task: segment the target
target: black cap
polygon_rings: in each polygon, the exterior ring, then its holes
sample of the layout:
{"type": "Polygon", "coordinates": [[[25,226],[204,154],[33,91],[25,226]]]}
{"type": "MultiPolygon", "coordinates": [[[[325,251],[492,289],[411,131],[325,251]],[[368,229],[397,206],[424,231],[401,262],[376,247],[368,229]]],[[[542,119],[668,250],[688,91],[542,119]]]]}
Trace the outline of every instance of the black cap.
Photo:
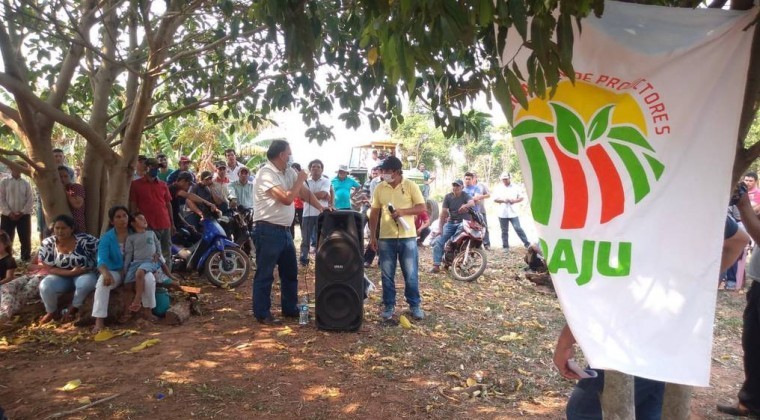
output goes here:
{"type": "Polygon", "coordinates": [[[213,176],[212,172],[208,171],[202,171],[200,175],[200,180],[204,181],[205,180],[213,177],[213,176]]]}
{"type": "Polygon", "coordinates": [[[461,179],[457,179],[453,181],[452,180],[452,185],[457,185],[461,187],[463,186],[463,181],[461,179]]]}
{"type": "Polygon", "coordinates": [[[381,171],[382,170],[401,170],[403,166],[400,160],[397,158],[393,156],[388,156],[383,162],[380,166],[381,171]]]}
{"type": "Polygon", "coordinates": [[[191,183],[193,182],[193,178],[192,174],[186,171],[180,171],[178,175],[176,180],[179,181],[183,181],[183,180],[191,183]]]}

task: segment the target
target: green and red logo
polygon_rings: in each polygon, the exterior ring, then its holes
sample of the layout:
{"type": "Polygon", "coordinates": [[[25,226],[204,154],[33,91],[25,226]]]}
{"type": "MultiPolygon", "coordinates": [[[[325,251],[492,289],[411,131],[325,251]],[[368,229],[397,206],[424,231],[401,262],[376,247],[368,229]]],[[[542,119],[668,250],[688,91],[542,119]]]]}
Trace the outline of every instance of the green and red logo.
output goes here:
{"type": "Polygon", "coordinates": [[[660,179],[666,167],[656,158],[656,152],[647,139],[647,126],[644,112],[630,93],[618,93],[590,83],[564,81],[559,84],[553,99],[547,100],[535,98],[529,103],[529,109],[518,112],[512,134],[522,147],[530,168],[531,192],[531,208],[534,220],[543,225],[558,221],[560,229],[579,229],[597,221],[589,220],[591,205],[598,205],[599,224],[607,223],[625,212],[627,205],[637,204],[649,194],[653,183],[660,179]],[[591,193],[599,194],[601,200],[591,199],[591,193]]]}

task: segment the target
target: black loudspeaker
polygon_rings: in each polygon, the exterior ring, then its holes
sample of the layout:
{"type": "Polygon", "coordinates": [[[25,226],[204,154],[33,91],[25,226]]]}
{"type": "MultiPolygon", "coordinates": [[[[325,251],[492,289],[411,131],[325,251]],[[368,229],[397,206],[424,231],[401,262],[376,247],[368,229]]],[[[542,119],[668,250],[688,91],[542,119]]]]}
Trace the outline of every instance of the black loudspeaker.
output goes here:
{"type": "Polygon", "coordinates": [[[363,321],[364,282],[363,251],[363,215],[355,211],[322,212],[318,220],[318,243],[315,264],[315,286],[316,298],[315,307],[317,328],[324,330],[339,331],[355,331],[359,329],[363,321]]]}

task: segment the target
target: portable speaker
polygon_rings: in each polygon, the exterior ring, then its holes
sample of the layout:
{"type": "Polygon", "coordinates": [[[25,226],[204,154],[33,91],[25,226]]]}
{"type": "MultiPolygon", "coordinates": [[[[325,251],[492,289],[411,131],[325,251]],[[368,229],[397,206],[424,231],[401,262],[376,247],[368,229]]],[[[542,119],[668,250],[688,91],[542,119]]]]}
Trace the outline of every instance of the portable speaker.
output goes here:
{"type": "Polygon", "coordinates": [[[319,329],[337,331],[355,331],[360,328],[363,320],[364,285],[363,248],[363,217],[361,213],[353,211],[322,212],[318,220],[318,244],[315,262],[316,324],[319,329]]]}

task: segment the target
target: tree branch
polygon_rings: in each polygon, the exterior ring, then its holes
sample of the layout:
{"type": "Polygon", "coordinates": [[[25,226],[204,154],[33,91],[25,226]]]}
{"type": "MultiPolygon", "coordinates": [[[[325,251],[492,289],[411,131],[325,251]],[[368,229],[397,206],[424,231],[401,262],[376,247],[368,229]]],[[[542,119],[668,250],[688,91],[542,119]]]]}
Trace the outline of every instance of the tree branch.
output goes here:
{"type": "Polygon", "coordinates": [[[4,123],[12,128],[16,127],[17,128],[21,125],[21,120],[18,111],[11,107],[1,102],[0,103],[0,120],[4,123]]]}
{"type": "Polygon", "coordinates": [[[17,103],[22,101],[31,107],[37,110],[53,120],[75,131],[81,135],[89,142],[96,146],[100,145],[99,149],[103,154],[104,158],[108,159],[111,155],[107,152],[114,153],[97,133],[83,120],[76,116],[70,115],[44,101],[35,95],[23,84],[14,78],[5,73],[0,73],[0,86],[2,86],[15,95],[17,99],[17,103]]]}
{"type": "MultiPolygon", "coordinates": [[[[200,48],[183,51],[172,57],[168,57],[164,64],[160,67],[165,68],[172,64],[177,62],[181,59],[190,56],[194,56],[213,49],[222,44],[234,38],[230,35],[223,37],[200,48]]],[[[238,35],[235,39],[240,38],[247,38],[266,29],[267,28],[263,25],[256,28],[238,35]]]]}
{"type": "Polygon", "coordinates": [[[14,150],[0,149],[0,162],[2,162],[8,166],[12,166],[21,171],[29,175],[31,172],[30,168],[34,168],[36,172],[37,171],[43,170],[25,154],[19,151],[14,150]],[[26,162],[30,167],[26,167],[21,165],[3,157],[3,155],[8,156],[17,156],[26,162]]]}

